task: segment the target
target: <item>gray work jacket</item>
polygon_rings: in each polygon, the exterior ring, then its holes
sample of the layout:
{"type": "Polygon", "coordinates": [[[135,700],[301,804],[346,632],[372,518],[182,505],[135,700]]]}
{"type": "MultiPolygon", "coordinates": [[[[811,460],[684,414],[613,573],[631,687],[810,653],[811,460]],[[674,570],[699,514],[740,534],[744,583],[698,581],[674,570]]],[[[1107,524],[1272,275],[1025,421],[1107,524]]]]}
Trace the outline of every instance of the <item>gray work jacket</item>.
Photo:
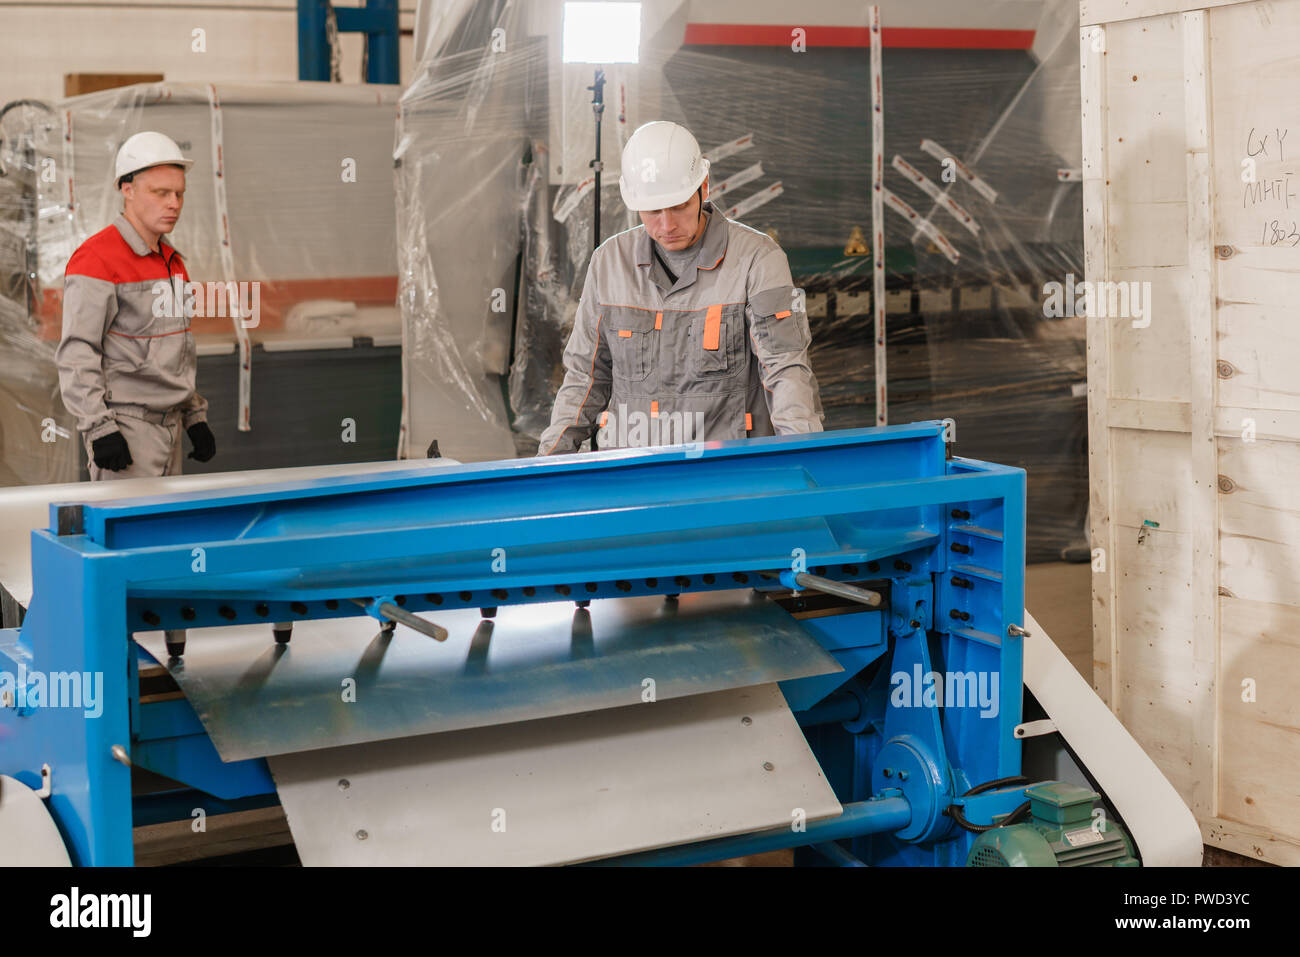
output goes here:
{"type": "Polygon", "coordinates": [[[551,423],[541,437],[538,454],[574,453],[598,428],[601,449],[822,431],[822,413],[817,384],[808,359],[810,337],[802,292],[794,290],[786,254],[768,235],[726,218],[711,204],[704,205],[710,214],[698,260],[673,282],[652,250],[652,239],[642,225],[607,239],[593,254],[571,335],[563,356],[565,377],[554,402],[551,423]]]}

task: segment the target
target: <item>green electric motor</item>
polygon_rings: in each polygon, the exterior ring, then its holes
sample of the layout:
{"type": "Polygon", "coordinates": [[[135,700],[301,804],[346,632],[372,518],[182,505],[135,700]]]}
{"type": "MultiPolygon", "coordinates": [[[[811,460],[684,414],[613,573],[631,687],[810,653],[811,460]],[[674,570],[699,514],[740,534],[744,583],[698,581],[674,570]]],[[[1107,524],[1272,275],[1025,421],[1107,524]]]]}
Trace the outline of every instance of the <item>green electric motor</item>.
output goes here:
{"type": "Polygon", "coordinates": [[[1045,782],[1025,790],[1030,803],[1030,819],[1022,823],[996,827],[984,832],[975,840],[967,859],[967,867],[1052,867],[1107,866],[1132,867],[1139,865],[1131,840],[1121,827],[1099,814],[1094,820],[1094,807],[1100,796],[1089,789],[1063,782],[1045,782]]]}

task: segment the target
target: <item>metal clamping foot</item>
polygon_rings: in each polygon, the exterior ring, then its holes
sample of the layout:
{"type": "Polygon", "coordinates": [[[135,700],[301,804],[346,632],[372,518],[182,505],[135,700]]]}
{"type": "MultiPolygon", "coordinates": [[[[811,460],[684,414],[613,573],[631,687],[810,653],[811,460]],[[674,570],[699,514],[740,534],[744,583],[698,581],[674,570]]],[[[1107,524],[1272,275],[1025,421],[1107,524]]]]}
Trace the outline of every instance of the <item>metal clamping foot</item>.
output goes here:
{"type": "Polygon", "coordinates": [[[179,658],[183,656],[185,649],[187,632],[184,630],[167,630],[164,632],[165,646],[169,657],[174,658],[179,658]]]}

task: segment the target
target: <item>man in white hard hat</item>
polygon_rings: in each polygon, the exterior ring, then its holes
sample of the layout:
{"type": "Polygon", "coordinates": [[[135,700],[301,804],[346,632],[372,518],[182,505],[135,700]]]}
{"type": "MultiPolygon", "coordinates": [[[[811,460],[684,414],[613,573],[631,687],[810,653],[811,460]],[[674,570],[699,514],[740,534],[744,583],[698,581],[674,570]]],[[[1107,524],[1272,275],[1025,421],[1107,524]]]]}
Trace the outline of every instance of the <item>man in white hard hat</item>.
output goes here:
{"type": "Polygon", "coordinates": [[[169,137],[157,132],[140,132],[129,138],[116,154],[115,182],[123,197],[123,211],[111,225],[90,237],[73,254],[64,273],[62,337],[56,354],[62,397],[85,440],[92,480],[180,474],[182,453],[181,428],[186,428],[193,445],[191,457],[203,463],[215,454],[215,440],[206,421],[207,401],[195,391],[196,351],[183,303],[183,285],[189,278],[180,254],[162,238],[174,229],[183,205],[186,169],[192,164],[169,137]]]}
{"type": "Polygon", "coordinates": [[[574,326],[563,357],[565,377],[554,402],[551,423],[540,438],[539,455],[575,452],[595,431],[601,449],[822,431],[819,390],[808,360],[810,337],[801,291],[794,290],[786,254],[768,235],[728,219],[709,201],[708,166],[692,133],[676,123],[656,121],[637,128],[623,151],[620,187],[625,205],[639,212],[643,224],[609,238],[593,253],[574,326]]]}
{"type": "MultiPolygon", "coordinates": [[[[72,255],[64,273],[62,334],[56,357],[63,403],[75,417],[86,447],[91,480],[180,474],[183,427],[193,443],[190,457],[205,463],[215,455],[215,440],[206,420],[207,402],[195,389],[196,350],[183,304],[184,284],[189,278],[180,254],[162,238],[176,226],[183,205],[186,169],[193,164],[170,138],[159,132],[140,132],[127,139],[116,155],[115,182],[123,198],[123,211],[111,225],[88,238],[72,255]]],[[[169,650],[183,650],[184,632],[167,633],[169,650]]]]}

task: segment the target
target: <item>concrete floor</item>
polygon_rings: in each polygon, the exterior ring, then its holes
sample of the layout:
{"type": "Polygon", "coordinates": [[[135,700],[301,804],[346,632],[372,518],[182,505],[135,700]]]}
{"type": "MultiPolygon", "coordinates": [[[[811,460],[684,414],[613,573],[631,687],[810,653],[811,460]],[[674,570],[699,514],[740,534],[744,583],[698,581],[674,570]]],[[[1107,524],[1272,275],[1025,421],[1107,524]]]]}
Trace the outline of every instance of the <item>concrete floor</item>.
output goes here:
{"type": "Polygon", "coordinates": [[[1093,669],[1093,652],[1091,618],[1091,565],[1087,563],[1056,563],[1028,565],[1026,579],[1026,606],[1058,647],[1091,685],[1093,669]]]}

